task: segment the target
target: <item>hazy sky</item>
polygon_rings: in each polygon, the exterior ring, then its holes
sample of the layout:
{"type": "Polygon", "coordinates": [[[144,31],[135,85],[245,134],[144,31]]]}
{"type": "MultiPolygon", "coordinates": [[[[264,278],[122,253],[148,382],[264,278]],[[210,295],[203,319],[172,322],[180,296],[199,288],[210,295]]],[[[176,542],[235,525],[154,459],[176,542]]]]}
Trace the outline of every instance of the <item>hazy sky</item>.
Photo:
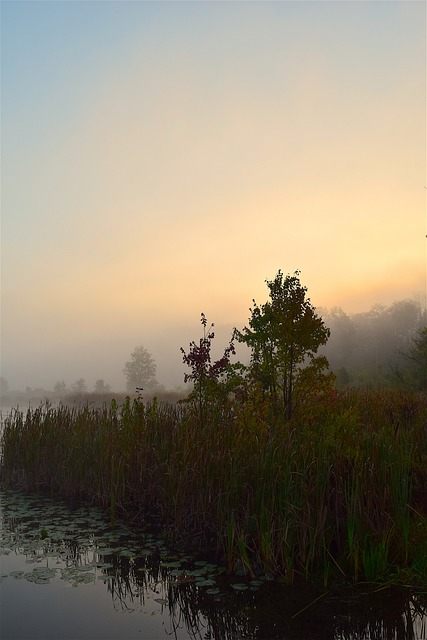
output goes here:
{"type": "Polygon", "coordinates": [[[159,363],[158,378],[168,385],[181,382],[179,346],[198,336],[200,311],[220,325],[244,324],[253,296],[260,303],[267,297],[264,279],[299,268],[314,305],[339,305],[348,311],[368,309],[372,303],[417,296],[424,301],[426,265],[425,214],[426,6],[424,2],[300,1],[283,2],[2,2],[2,74],[1,78],[2,170],[2,372],[13,386],[54,384],[55,380],[85,377],[90,385],[100,376],[119,388],[124,386],[121,368],[135,344],[145,344],[159,363]]]}

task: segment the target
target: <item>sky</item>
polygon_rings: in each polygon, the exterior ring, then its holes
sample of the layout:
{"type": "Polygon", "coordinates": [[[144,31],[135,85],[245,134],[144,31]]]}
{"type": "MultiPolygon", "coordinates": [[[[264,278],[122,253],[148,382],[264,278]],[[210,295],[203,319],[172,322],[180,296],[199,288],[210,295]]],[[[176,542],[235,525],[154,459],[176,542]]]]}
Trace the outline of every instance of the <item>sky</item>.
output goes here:
{"type": "Polygon", "coordinates": [[[169,387],[182,383],[184,374],[179,348],[200,335],[200,312],[216,323],[223,347],[230,327],[246,324],[253,297],[261,304],[267,297],[265,282],[280,269],[289,274],[298,269],[314,305],[324,307],[341,306],[346,312],[365,311],[374,304],[414,297],[426,303],[426,2],[411,1],[165,2],[2,1],[1,6],[1,290],[1,373],[12,387],[53,386],[57,380],[104,379],[118,389],[124,388],[123,366],[136,344],[146,346],[158,363],[158,379],[169,387]]]}

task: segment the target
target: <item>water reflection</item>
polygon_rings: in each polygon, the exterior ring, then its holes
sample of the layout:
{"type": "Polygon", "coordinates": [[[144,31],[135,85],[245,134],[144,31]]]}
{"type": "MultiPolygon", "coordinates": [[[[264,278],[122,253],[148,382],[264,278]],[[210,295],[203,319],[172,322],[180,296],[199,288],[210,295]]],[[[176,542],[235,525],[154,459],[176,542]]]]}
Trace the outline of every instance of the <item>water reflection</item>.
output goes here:
{"type": "Polygon", "coordinates": [[[1,520],[0,543],[2,603],[6,603],[0,629],[5,640],[42,637],[153,639],[170,637],[182,640],[187,638],[233,640],[241,639],[324,640],[422,640],[426,638],[426,596],[396,589],[366,593],[350,591],[321,594],[283,586],[263,577],[253,580],[227,578],[219,565],[202,560],[198,560],[170,548],[161,537],[149,531],[132,530],[123,523],[111,527],[101,510],[84,506],[71,507],[57,500],[28,496],[14,492],[1,492],[0,497],[1,520]],[[26,598],[31,602],[37,602],[37,624],[27,629],[20,613],[20,599],[26,598]],[[53,623],[49,604],[57,596],[62,615],[53,623]],[[94,612],[80,628],[76,627],[76,612],[83,619],[85,610],[94,612]],[[43,606],[37,599],[44,589],[48,590],[49,597],[43,606]],[[70,601],[74,603],[70,615],[67,606],[70,601]]]}

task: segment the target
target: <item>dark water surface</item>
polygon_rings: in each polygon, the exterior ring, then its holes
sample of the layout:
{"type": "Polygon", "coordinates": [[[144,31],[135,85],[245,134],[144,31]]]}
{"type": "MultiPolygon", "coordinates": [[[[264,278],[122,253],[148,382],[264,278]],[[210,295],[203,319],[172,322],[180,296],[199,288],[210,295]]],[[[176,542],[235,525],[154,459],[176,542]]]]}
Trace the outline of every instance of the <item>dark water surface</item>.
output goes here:
{"type": "Polygon", "coordinates": [[[300,589],[283,586],[262,576],[255,581],[240,577],[227,578],[221,566],[171,550],[161,538],[147,531],[133,530],[121,522],[112,527],[101,510],[85,506],[72,507],[61,501],[2,490],[0,495],[0,637],[4,640],[75,640],[192,639],[363,640],[427,640],[426,596],[396,589],[367,593],[301,593],[300,589]]]}

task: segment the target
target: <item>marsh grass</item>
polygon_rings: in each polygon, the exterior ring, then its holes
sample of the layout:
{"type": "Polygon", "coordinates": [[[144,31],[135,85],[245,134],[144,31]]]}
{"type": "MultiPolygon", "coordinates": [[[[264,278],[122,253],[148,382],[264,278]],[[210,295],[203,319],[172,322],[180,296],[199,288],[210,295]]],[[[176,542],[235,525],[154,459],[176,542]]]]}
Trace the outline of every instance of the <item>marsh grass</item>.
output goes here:
{"type": "Polygon", "coordinates": [[[202,420],[191,403],[174,405],[136,401],[101,408],[41,406],[23,413],[16,410],[5,419],[2,434],[1,483],[91,501],[109,509],[113,520],[118,512],[136,519],[154,513],[176,541],[188,541],[224,559],[229,570],[250,575],[271,574],[290,584],[300,579],[328,584],[338,579],[354,581],[409,580],[420,583],[427,578],[427,401],[424,397],[398,392],[350,391],[310,403],[289,421],[272,420],[268,398],[255,392],[243,401],[213,403],[202,420]]]}

